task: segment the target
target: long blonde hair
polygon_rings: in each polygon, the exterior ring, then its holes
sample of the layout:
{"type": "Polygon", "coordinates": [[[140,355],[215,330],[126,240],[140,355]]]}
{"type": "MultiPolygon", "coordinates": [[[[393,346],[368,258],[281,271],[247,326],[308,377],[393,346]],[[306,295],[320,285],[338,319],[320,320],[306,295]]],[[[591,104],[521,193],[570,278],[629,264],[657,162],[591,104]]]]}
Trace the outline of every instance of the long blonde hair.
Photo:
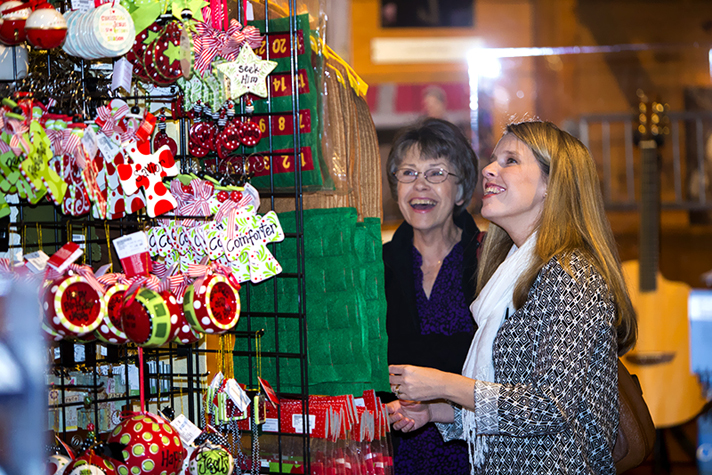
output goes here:
{"type": "MultiPolygon", "coordinates": [[[[604,278],[612,294],[616,309],[616,323],[618,338],[618,352],[620,356],[633,347],[637,336],[637,324],[635,314],[622,273],[616,245],[610,225],[605,213],[598,177],[593,159],[588,149],[580,141],[549,122],[529,121],[508,125],[504,134],[511,134],[531,149],[548,181],[547,194],[538,223],[538,235],[534,258],[529,268],[524,271],[514,290],[513,301],[516,308],[523,306],[530,288],[543,266],[555,256],[564,268],[570,271],[570,257],[575,250],[586,255],[604,278]]],[[[479,264],[477,295],[505,258],[513,242],[507,233],[497,225],[490,224],[479,264]]]]}

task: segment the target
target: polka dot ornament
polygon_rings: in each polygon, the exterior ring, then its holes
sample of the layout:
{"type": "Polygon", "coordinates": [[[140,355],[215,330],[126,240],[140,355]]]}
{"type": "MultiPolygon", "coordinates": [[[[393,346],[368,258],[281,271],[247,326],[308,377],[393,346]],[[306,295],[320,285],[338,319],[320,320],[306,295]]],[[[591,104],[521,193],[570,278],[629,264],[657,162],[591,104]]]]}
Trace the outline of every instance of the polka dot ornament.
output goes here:
{"type": "Polygon", "coordinates": [[[117,474],[122,475],[179,475],[186,452],[182,445],[177,431],[165,420],[153,414],[147,413],[146,414],[136,415],[123,421],[112,432],[107,442],[123,444],[125,447],[122,452],[124,463],[117,461],[117,474]]]}
{"type": "Polygon", "coordinates": [[[116,465],[111,461],[92,453],[85,453],[75,459],[64,468],[63,475],[114,475],[118,473],[116,470],[116,465]]]}

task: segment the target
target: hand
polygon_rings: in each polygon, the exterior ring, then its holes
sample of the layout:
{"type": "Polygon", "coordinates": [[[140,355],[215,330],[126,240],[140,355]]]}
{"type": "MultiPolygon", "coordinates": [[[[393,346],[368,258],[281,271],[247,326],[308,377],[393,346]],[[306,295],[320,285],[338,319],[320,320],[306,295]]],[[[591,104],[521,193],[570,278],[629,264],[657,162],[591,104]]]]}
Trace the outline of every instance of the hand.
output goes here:
{"type": "Polygon", "coordinates": [[[389,381],[393,392],[400,400],[423,401],[428,401],[443,398],[447,398],[444,389],[451,374],[445,372],[430,368],[407,365],[389,365],[389,381]]]}
{"type": "Polygon", "coordinates": [[[430,417],[429,404],[412,401],[404,401],[396,400],[387,404],[389,416],[389,421],[395,430],[399,430],[403,432],[408,432],[416,430],[423,426],[430,421],[430,417]]]}

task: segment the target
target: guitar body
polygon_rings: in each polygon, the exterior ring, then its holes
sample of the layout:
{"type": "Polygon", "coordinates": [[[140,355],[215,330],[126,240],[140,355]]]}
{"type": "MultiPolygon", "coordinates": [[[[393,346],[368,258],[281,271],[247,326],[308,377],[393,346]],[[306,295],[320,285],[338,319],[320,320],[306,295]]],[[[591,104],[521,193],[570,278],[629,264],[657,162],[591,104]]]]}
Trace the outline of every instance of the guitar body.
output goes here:
{"type": "Polygon", "coordinates": [[[638,339],[635,348],[621,358],[630,373],[638,377],[643,390],[643,396],[648,406],[656,428],[667,428],[685,423],[699,414],[706,401],[697,377],[690,372],[689,337],[689,329],[687,305],[690,288],[686,283],[668,281],[656,272],[656,291],[641,291],[639,283],[639,262],[629,261],[622,264],[625,278],[638,319],[638,339]]]}

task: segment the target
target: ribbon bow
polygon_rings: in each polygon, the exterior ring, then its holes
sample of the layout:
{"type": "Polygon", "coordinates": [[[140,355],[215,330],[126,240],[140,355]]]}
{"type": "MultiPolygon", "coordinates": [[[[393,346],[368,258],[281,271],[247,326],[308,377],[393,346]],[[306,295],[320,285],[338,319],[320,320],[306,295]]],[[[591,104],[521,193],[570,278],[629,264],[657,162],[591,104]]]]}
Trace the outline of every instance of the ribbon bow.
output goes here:
{"type": "Polygon", "coordinates": [[[210,203],[214,190],[214,186],[211,182],[202,180],[193,180],[189,183],[192,189],[192,193],[184,193],[185,199],[179,207],[179,213],[183,215],[192,216],[211,216],[210,203]]]}
{"type": "Polygon", "coordinates": [[[201,22],[196,22],[196,35],[194,38],[195,58],[196,56],[195,67],[202,77],[209,70],[214,59],[219,56],[226,60],[231,61],[236,59],[242,46],[246,42],[253,48],[260,45],[262,41],[262,37],[257,29],[252,26],[247,26],[243,27],[237,20],[233,19],[230,22],[230,26],[226,32],[221,31],[214,28],[207,23],[201,22]]]}
{"type": "Polygon", "coordinates": [[[188,264],[188,275],[193,278],[196,278],[193,284],[196,289],[200,288],[204,279],[213,273],[222,275],[226,277],[231,285],[237,290],[239,290],[241,286],[234,276],[231,268],[223,265],[214,261],[207,265],[197,264],[188,264]]]}
{"type": "Polygon", "coordinates": [[[129,110],[128,104],[124,103],[115,109],[108,105],[97,108],[97,117],[95,120],[96,124],[100,126],[101,130],[105,135],[110,136],[115,132],[122,134],[126,133],[126,128],[123,122],[124,117],[128,114],[129,110]]]}
{"type": "MultiPolygon", "coordinates": [[[[97,291],[98,295],[103,295],[105,291],[103,286],[96,277],[91,267],[87,265],[81,265],[73,263],[68,266],[67,271],[73,271],[86,279],[88,284],[97,291]]],[[[63,276],[65,274],[58,272],[53,268],[48,266],[45,275],[45,279],[49,281],[53,281],[63,276]]]]}

